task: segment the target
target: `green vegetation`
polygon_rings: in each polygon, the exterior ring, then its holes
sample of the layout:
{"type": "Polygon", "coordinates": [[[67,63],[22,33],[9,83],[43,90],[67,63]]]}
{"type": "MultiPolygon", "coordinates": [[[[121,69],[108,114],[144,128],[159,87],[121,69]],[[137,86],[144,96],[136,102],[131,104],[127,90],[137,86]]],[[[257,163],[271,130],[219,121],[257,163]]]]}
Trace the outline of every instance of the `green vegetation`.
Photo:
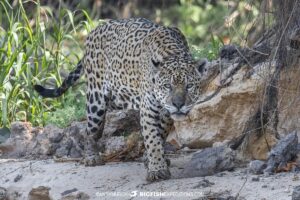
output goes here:
{"type": "MultiPolygon", "coordinates": [[[[70,90],[62,97],[55,99],[42,99],[33,89],[33,84],[39,84],[54,87],[59,86],[69,70],[73,69],[82,55],[82,50],[85,37],[101,20],[90,19],[89,13],[96,18],[101,18],[95,9],[88,7],[90,1],[84,1],[77,7],[68,9],[60,5],[57,9],[38,3],[41,1],[31,1],[13,0],[14,4],[7,0],[0,0],[0,7],[0,94],[0,127],[8,127],[12,121],[28,121],[35,125],[42,125],[53,123],[61,127],[66,126],[75,120],[85,119],[85,97],[84,90],[85,84],[80,84],[70,90]]],[[[161,8],[150,6],[155,12],[140,12],[140,16],[146,17],[166,25],[178,26],[188,38],[193,54],[197,58],[205,57],[211,60],[217,57],[219,49],[223,44],[224,38],[228,37],[240,42],[239,38],[244,38],[258,12],[255,6],[251,10],[245,1],[235,4],[238,14],[235,26],[227,29],[224,25],[225,16],[229,15],[229,7],[225,2],[215,5],[205,3],[201,1],[181,0],[179,5],[175,3],[168,7],[161,8]],[[239,32],[237,37],[232,37],[232,32],[239,32]],[[152,13],[147,16],[143,16],[143,13],[152,13]]],[[[146,7],[140,9],[135,7],[132,16],[137,16],[135,11],[146,9],[149,1],[146,7]]],[[[104,1],[107,5],[110,1],[104,1]]]]}
{"type": "Polygon", "coordinates": [[[85,94],[74,91],[71,91],[74,93],[68,93],[65,97],[64,101],[65,101],[63,106],[56,108],[56,110],[52,112],[45,112],[45,122],[48,124],[54,124],[60,127],[65,127],[69,125],[70,125],[70,123],[74,121],[78,121],[84,119],[86,114],[85,99],[85,94]]]}
{"type": "Polygon", "coordinates": [[[223,45],[222,41],[218,38],[211,35],[211,39],[210,42],[205,45],[202,45],[205,47],[201,47],[191,44],[190,45],[192,53],[195,59],[206,58],[209,60],[212,60],[217,58],[220,49],[223,45]]]}
{"type": "Polygon", "coordinates": [[[177,24],[178,28],[180,28],[187,37],[190,43],[202,47],[208,47],[204,45],[211,39],[213,35],[218,37],[220,41],[230,40],[230,42],[241,44],[247,37],[249,31],[256,28],[255,24],[259,24],[258,19],[260,2],[252,1],[251,2],[247,1],[218,1],[215,5],[208,3],[210,1],[194,0],[180,0],[180,5],[174,5],[167,9],[157,11],[158,16],[164,24],[169,25],[177,24]]]}
{"type": "Polygon", "coordinates": [[[31,122],[35,125],[41,125],[50,122],[54,122],[59,124],[63,124],[62,119],[66,119],[74,120],[83,117],[82,110],[77,107],[80,102],[84,108],[83,95],[79,90],[71,92],[58,99],[43,99],[35,93],[32,86],[40,81],[48,83],[53,86],[60,84],[62,79],[60,72],[62,68],[73,68],[80,56],[78,37],[77,30],[89,32],[93,25],[92,21],[85,21],[77,25],[73,24],[73,13],[68,10],[60,10],[58,19],[54,18],[51,10],[36,3],[37,14],[29,19],[28,14],[24,8],[22,1],[18,1],[18,9],[13,9],[7,1],[0,1],[1,12],[5,14],[1,16],[1,21],[7,22],[7,26],[0,29],[0,35],[1,39],[0,44],[0,106],[0,111],[2,114],[0,120],[0,126],[8,126],[10,122],[18,120],[31,122]],[[63,110],[58,114],[49,112],[62,109],[66,109],[64,114],[63,110]],[[79,99],[76,103],[74,99],[79,99]],[[60,99],[65,97],[65,100],[60,99]]]}

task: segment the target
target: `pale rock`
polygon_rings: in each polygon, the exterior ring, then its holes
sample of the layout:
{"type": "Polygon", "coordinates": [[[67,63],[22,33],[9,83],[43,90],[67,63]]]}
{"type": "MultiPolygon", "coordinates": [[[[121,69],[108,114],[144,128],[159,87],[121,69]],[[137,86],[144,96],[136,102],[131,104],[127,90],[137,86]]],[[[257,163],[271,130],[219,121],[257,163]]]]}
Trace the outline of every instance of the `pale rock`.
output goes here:
{"type": "Polygon", "coordinates": [[[0,200],[8,200],[7,191],[7,189],[2,187],[0,187],[0,200]]]}
{"type": "Polygon", "coordinates": [[[292,200],[299,200],[300,198],[300,185],[298,186],[296,186],[293,190],[292,196],[292,200]]]}
{"type": "Polygon", "coordinates": [[[292,161],[296,158],[297,154],[298,138],[297,134],[295,131],[287,135],[278,142],[270,152],[268,157],[267,168],[263,172],[267,174],[275,172],[273,171],[284,169],[287,165],[288,162],[292,161]]]}
{"type": "Polygon", "coordinates": [[[51,143],[57,143],[61,141],[64,135],[63,134],[63,129],[57,127],[53,125],[47,125],[44,127],[44,131],[47,135],[47,136],[49,139],[51,143]]]}
{"type": "Polygon", "coordinates": [[[212,175],[216,173],[228,170],[232,170],[236,165],[237,158],[236,156],[236,152],[229,148],[224,146],[223,146],[218,147],[206,148],[198,152],[194,153],[190,161],[186,163],[186,164],[182,172],[182,177],[190,177],[207,176],[212,175]]]}
{"type": "Polygon", "coordinates": [[[291,132],[296,130],[298,132],[298,136],[300,139],[300,103],[299,98],[300,94],[299,85],[300,70],[299,66],[291,67],[287,70],[283,70],[279,84],[278,88],[279,96],[280,101],[278,103],[278,107],[280,110],[279,114],[278,131],[280,134],[285,135],[291,132]]]}
{"type": "Polygon", "coordinates": [[[50,188],[48,187],[42,186],[40,186],[36,188],[31,188],[33,189],[29,192],[28,199],[29,200],[52,200],[52,198],[50,196],[49,192],[50,188]]]}
{"type": "Polygon", "coordinates": [[[104,133],[102,134],[106,137],[117,136],[123,135],[125,132],[126,134],[139,131],[140,129],[139,111],[131,110],[126,110],[120,111],[116,110],[118,111],[113,111],[107,112],[105,120],[104,133]]]}
{"type": "Polygon", "coordinates": [[[106,154],[110,154],[120,151],[126,147],[125,139],[124,136],[113,136],[109,138],[108,138],[105,143],[105,152],[106,154]]]}
{"type": "Polygon", "coordinates": [[[31,123],[27,122],[13,122],[11,125],[11,138],[20,139],[20,140],[25,139],[25,140],[29,140],[34,136],[31,133],[32,126],[31,123]]]}
{"type": "Polygon", "coordinates": [[[250,173],[257,174],[263,174],[263,170],[267,167],[267,163],[263,161],[259,160],[254,160],[249,163],[249,167],[248,168],[250,173]]]}
{"type": "Polygon", "coordinates": [[[91,197],[87,194],[83,192],[75,191],[77,192],[74,192],[65,196],[64,196],[59,200],[89,200],[90,198],[91,197]]]}

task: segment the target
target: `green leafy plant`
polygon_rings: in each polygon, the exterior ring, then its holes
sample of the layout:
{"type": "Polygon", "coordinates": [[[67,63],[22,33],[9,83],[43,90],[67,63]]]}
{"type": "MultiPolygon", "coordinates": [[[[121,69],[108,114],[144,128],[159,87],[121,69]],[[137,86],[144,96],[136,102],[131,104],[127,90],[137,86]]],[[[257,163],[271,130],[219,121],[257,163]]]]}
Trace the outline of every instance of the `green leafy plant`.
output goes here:
{"type": "Polygon", "coordinates": [[[194,45],[189,45],[191,46],[191,50],[193,55],[195,59],[206,58],[209,60],[212,60],[217,58],[219,53],[220,48],[224,45],[220,39],[218,37],[211,35],[211,39],[209,43],[205,45],[203,46],[205,47],[201,47],[194,45]]]}
{"type": "Polygon", "coordinates": [[[44,116],[46,123],[47,124],[54,124],[62,128],[67,126],[71,124],[72,121],[80,121],[84,119],[86,114],[85,97],[85,96],[81,90],[76,90],[78,91],[73,91],[68,93],[65,97],[65,101],[63,106],[60,108],[52,112],[46,112],[45,111],[44,116]]]}
{"type": "Polygon", "coordinates": [[[170,26],[174,26],[174,23],[187,37],[189,43],[198,47],[199,48],[207,48],[206,42],[211,39],[211,35],[232,43],[245,43],[248,35],[249,31],[253,29],[255,24],[259,24],[260,21],[257,21],[259,13],[260,2],[238,1],[217,1],[214,6],[210,1],[192,0],[180,0],[180,4],[175,4],[172,6],[162,10],[158,9],[156,13],[156,18],[160,19],[163,24],[170,26]]]}
{"type": "Polygon", "coordinates": [[[17,6],[13,7],[12,7],[7,0],[0,2],[0,11],[5,14],[1,16],[0,20],[5,22],[0,28],[0,111],[1,115],[0,122],[0,126],[9,126],[10,122],[19,120],[24,121],[29,121],[36,125],[44,125],[48,119],[48,112],[64,108],[67,104],[69,98],[75,98],[69,95],[56,99],[42,99],[33,89],[33,84],[44,82],[49,86],[55,87],[60,84],[62,79],[61,75],[62,69],[73,68],[81,54],[80,45],[77,41],[79,36],[77,30],[83,30],[90,29],[95,25],[88,16],[86,11],[83,12],[89,20],[75,25],[73,19],[74,13],[65,9],[60,10],[58,18],[53,17],[52,11],[48,8],[40,5],[39,1],[28,1],[24,2],[19,0],[17,6]],[[24,8],[25,3],[30,3],[34,5],[35,14],[29,18],[28,14],[24,8]],[[68,99],[63,101],[62,98],[68,99]]]}

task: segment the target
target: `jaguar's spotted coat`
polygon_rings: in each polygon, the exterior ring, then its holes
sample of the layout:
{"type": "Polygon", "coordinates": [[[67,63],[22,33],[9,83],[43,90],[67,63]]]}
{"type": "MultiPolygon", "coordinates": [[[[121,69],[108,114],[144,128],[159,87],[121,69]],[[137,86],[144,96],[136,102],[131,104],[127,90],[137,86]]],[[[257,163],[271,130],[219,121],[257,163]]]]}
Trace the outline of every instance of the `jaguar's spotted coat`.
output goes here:
{"type": "Polygon", "coordinates": [[[84,70],[87,80],[87,116],[88,124],[86,133],[85,156],[85,164],[91,166],[101,164],[101,156],[99,156],[96,143],[101,138],[104,125],[105,114],[109,106],[114,109],[140,109],[142,133],[148,159],[147,166],[148,170],[147,180],[151,181],[170,178],[170,173],[164,155],[163,142],[174,120],[178,120],[188,113],[197,100],[201,91],[201,85],[209,76],[206,60],[198,61],[193,60],[186,40],[182,33],[176,28],[158,25],[146,19],[139,18],[137,19],[111,20],[98,27],[89,34],[86,41],[84,56],[77,66],[76,70],[70,73],[68,77],[58,89],[47,89],[36,84],[35,88],[43,97],[57,97],[64,93],[80,76],[84,70]]]}

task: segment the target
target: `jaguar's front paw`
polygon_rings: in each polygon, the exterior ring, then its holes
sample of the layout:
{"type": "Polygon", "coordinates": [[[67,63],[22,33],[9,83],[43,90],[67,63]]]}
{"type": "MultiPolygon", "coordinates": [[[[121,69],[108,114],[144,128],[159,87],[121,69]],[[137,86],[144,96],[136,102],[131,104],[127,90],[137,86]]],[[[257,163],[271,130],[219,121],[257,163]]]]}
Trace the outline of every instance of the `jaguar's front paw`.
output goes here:
{"type": "Polygon", "coordinates": [[[101,157],[100,155],[86,155],[84,158],[84,165],[87,166],[93,166],[104,165],[105,163],[101,157]]]}
{"type": "Polygon", "coordinates": [[[165,180],[170,178],[171,177],[171,173],[170,173],[169,169],[160,169],[162,170],[154,171],[148,171],[147,174],[146,180],[150,182],[152,182],[160,180],[165,180]]]}

